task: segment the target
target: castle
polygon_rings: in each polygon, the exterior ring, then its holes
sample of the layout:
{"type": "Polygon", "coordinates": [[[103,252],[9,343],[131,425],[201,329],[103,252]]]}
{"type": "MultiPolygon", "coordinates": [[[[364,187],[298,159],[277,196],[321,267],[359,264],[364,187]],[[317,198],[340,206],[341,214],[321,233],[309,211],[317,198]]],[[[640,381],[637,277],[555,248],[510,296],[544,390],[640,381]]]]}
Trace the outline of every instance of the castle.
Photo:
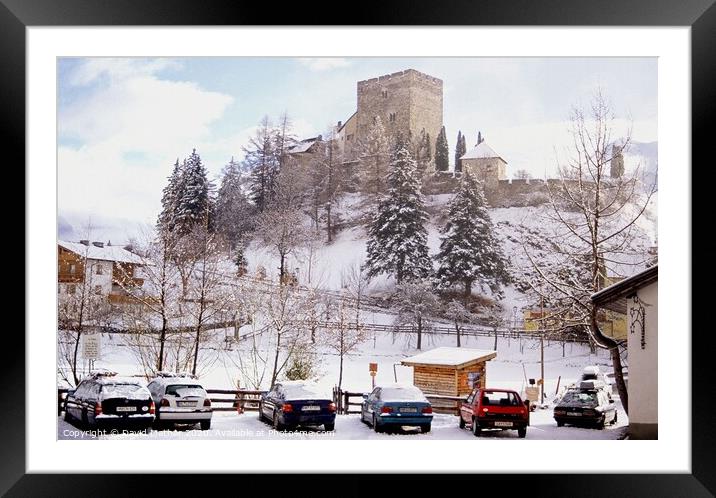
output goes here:
{"type": "Polygon", "coordinates": [[[348,161],[356,159],[358,154],[356,144],[360,144],[367,134],[376,117],[380,117],[389,137],[401,134],[405,137],[418,138],[424,133],[428,133],[433,144],[443,125],[443,81],[412,69],[406,70],[357,82],[357,111],[344,122],[339,121],[336,128],[336,139],[340,151],[348,161]]]}
{"type": "MultiPolygon", "coordinates": [[[[380,118],[388,136],[393,138],[399,134],[415,141],[428,134],[433,152],[428,171],[434,171],[434,157],[435,143],[443,124],[443,80],[412,69],[400,71],[357,82],[357,110],[344,122],[339,120],[333,129],[333,139],[342,162],[349,171],[359,166],[361,147],[376,119],[380,118]]],[[[493,206],[529,204],[545,200],[549,185],[556,184],[559,180],[519,179],[508,180],[506,172],[507,161],[480,137],[479,142],[459,158],[460,168],[455,172],[440,172],[424,177],[423,192],[434,194],[453,192],[457,188],[462,171],[474,175],[483,183],[488,200],[493,206]]],[[[308,164],[319,149],[318,145],[324,140],[321,136],[302,140],[288,151],[298,161],[308,164]]],[[[623,160],[621,155],[615,155],[610,174],[618,177],[623,171],[623,160]]]]}

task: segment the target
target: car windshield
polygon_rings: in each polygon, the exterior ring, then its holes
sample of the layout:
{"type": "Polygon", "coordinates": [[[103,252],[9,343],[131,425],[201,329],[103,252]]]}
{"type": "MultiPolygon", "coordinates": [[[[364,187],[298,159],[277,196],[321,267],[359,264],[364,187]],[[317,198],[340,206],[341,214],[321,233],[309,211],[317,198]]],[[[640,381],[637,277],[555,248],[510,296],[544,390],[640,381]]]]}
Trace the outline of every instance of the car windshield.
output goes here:
{"type": "Polygon", "coordinates": [[[318,386],[310,384],[298,384],[294,385],[288,384],[290,385],[282,385],[283,390],[285,397],[285,399],[290,400],[313,399],[330,399],[318,386]]]}
{"type": "Polygon", "coordinates": [[[567,403],[587,406],[588,405],[594,405],[598,404],[598,401],[596,392],[588,392],[572,391],[568,391],[563,397],[560,403],[567,403]]]}
{"type": "Polygon", "coordinates": [[[386,401],[414,401],[427,402],[426,398],[420,390],[415,388],[383,388],[381,391],[381,400],[386,401]]]}
{"type": "Polygon", "coordinates": [[[174,385],[168,385],[166,389],[166,394],[169,395],[182,397],[193,396],[204,396],[205,392],[203,388],[199,385],[191,384],[178,384],[174,385]]]}
{"type": "Polygon", "coordinates": [[[115,397],[133,399],[141,399],[149,397],[149,391],[143,386],[138,384],[124,383],[111,383],[102,385],[101,392],[104,398],[115,397]]]}
{"type": "Polygon", "coordinates": [[[509,392],[494,392],[487,391],[483,392],[482,405],[485,406],[517,406],[520,404],[514,394],[509,392]]]}

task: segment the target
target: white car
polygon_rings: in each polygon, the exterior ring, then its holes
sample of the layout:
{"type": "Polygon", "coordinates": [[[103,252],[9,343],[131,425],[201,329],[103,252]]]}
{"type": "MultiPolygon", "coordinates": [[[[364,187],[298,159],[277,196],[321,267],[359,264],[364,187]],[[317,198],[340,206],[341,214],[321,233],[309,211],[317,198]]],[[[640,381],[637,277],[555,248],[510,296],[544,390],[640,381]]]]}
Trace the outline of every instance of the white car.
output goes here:
{"type": "Polygon", "coordinates": [[[196,377],[190,375],[160,372],[158,377],[152,380],[147,386],[155,403],[156,409],[155,427],[160,428],[177,424],[194,424],[199,423],[202,430],[207,430],[211,428],[212,410],[211,402],[207,393],[196,377]]]}

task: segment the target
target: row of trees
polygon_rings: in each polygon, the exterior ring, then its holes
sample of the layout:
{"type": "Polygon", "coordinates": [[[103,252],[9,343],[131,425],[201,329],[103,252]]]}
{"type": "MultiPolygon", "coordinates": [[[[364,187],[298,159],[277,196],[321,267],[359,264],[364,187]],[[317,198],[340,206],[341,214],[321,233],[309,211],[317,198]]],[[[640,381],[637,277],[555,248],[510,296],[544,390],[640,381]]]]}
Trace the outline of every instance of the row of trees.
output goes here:
{"type": "Polygon", "coordinates": [[[440,249],[435,258],[438,263],[438,270],[433,272],[433,264],[429,254],[427,224],[428,216],[424,203],[416,162],[412,157],[406,143],[398,140],[393,151],[390,171],[387,176],[388,191],[381,201],[376,215],[370,226],[365,267],[369,278],[385,273],[394,276],[398,285],[406,281],[423,280],[435,276],[437,288],[447,289],[459,283],[464,286],[465,297],[471,295],[473,283],[477,282],[497,293],[501,285],[508,281],[505,258],[500,243],[496,238],[481,185],[472,175],[464,175],[457,193],[449,205],[445,214],[446,222],[441,231],[442,235],[440,249]]]}

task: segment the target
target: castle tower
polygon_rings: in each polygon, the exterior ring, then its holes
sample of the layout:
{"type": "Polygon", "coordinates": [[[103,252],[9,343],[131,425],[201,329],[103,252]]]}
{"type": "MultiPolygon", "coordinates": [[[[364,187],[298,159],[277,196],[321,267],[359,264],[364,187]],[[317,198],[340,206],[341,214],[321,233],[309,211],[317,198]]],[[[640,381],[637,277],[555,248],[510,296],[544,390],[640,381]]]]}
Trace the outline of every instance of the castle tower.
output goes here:
{"type": "Polygon", "coordinates": [[[507,162],[501,157],[482,139],[480,143],[460,158],[463,172],[468,172],[474,176],[483,183],[485,190],[489,191],[498,189],[499,181],[506,179],[506,168],[507,162]]]}
{"type": "Polygon", "coordinates": [[[366,136],[376,116],[380,116],[384,126],[391,137],[401,133],[406,137],[419,138],[422,130],[429,133],[433,147],[443,122],[443,81],[412,69],[357,82],[357,111],[355,117],[355,132],[358,140],[366,136]]]}

